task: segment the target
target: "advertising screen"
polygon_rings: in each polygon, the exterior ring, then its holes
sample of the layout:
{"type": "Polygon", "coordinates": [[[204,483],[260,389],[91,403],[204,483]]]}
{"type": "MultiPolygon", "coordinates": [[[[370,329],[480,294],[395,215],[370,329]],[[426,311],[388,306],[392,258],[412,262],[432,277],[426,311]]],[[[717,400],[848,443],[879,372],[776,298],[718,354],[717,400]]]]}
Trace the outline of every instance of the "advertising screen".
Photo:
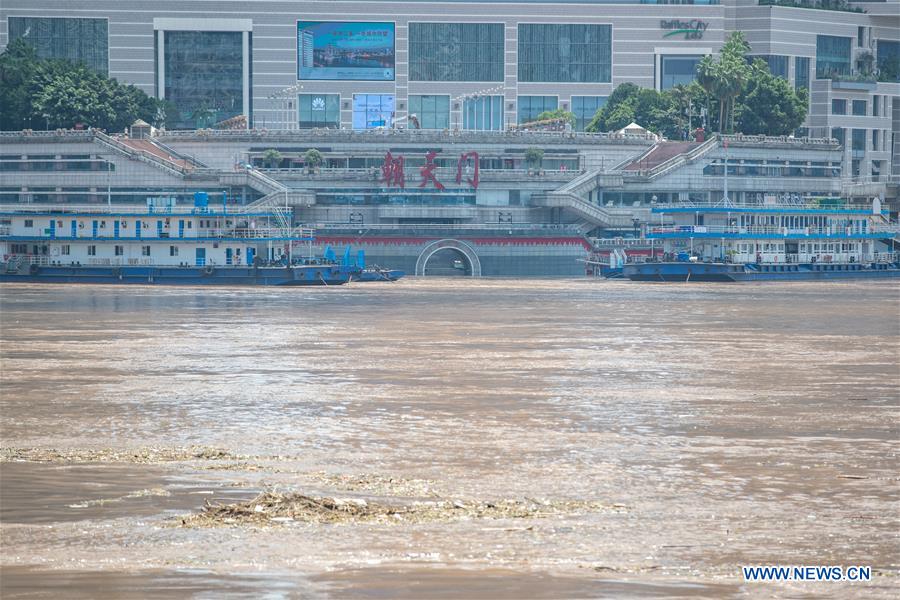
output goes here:
{"type": "Polygon", "coordinates": [[[298,80],[373,80],[394,81],[395,53],[394,23],[340,22],[298,22],[298,80]]]}

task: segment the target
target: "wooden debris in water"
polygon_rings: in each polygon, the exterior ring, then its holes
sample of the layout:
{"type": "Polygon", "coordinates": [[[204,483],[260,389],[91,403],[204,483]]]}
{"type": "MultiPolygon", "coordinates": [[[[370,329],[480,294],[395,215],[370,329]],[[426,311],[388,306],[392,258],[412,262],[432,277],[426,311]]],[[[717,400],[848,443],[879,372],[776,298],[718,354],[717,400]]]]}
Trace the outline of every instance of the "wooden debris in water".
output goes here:
{"type": "Polygon", "coordinates": [[[144,464],[198,460],[236,460],[244,458],[219,448],[197,445],[184,447],[146,447],[125,449],[119,448],[71,448],[65,449],[43,448],[0,448],[0,462],[63,462],[86,463],[90,462],[121,463],[133,463],[144,464]]]}
{"type": "Polygon", "coordinates": [[[446,500],[394,503],[351,498],[317,497],[296,493],[283,493],[275,491],[266,491],[247,502],[228,504],[207,504],[202,512],[182,519],[181,524],[188,527],[213,527],[225,525],[276,525],[294,522],[311,523],[346,523],[365,522],[388,523],[418,523],[470,519],[508,519],[539,518],[615,509],[610,505],[592,501],[562,500],[553,501],[515,500],[482,501],[446,500]]]}

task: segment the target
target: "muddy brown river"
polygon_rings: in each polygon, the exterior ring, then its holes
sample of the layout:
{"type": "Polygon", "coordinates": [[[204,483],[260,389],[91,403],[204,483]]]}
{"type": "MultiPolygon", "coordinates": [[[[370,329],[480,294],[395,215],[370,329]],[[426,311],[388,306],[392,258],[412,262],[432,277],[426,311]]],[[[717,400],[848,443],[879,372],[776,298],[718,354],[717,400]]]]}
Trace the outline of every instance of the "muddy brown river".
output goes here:
{"type": "Polygon", "coordinates": [[[897,461],[900,408],[900,286],[895,282],[719,284],[640,284],[613,281],[409,279],[392,284],[362,284],[326,289],[220,289],[6,284],[0,287],[0,447],[0,597],[7,598],[643,598],[896,597],[900,594],[900,480],[897,461]],[[869,565],[871,582],[744,582],[741,565],[869,565]],[[331,499],[325,514],[247,505],[263,492],[274,498],[331,499]],[[235,505],[231,508],[208,518],[206,506],[235,505]]]}

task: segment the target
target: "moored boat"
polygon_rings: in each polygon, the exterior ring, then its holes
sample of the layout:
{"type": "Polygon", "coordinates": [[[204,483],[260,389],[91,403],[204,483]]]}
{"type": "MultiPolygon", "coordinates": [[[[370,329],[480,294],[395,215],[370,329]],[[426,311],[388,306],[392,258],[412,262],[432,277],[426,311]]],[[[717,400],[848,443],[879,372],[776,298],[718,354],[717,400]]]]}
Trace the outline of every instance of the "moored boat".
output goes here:
{"type": "Polygon", "coordinates": [[[900,229],[896,223],[892,223],[876,198],[871,210],[850,206],[838,199],[821,199],[806,203],[778,204],[774,200],[755,205],[737,205],[726,203],[711,205],[684,204],[652,208],[653,214],[670,223],[647,227],[646,237],[660,244],[663,258],[650,257],[623,265],[623,276],[634,281],[740,281],[850,279],[900,277],[900,254],[895,249],[900,229]]]}
{"type": "Polygon", "coordinates": [[[295,248],[311,247],[314,237],[313,229],[292,226],[290,208],[273,206],[234,209],[209,207],[204,193],[195,195],[194,206],[178,206],[169,198],[148,199],[147,205],[0,205],[0,281],[72,283],[218,285],[328,286],[344,284],[363,271],[357,265],[344,261],[295,256],[295,248]]]}

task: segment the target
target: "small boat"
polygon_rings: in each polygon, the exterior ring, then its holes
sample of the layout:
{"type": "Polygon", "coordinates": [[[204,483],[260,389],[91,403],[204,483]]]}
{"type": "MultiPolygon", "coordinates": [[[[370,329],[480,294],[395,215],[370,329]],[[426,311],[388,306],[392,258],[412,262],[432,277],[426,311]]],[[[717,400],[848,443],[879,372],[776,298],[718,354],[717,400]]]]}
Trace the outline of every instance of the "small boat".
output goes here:
{"type": "Polygon", "coordinates": [[[401,270],[384,269],[376,266],[369,268],[365,268],[352,276],[352,281],[357,282],[368,282],[387,281],[391,282],[396,281],[405,276],[405,272],[401,270]]]}

